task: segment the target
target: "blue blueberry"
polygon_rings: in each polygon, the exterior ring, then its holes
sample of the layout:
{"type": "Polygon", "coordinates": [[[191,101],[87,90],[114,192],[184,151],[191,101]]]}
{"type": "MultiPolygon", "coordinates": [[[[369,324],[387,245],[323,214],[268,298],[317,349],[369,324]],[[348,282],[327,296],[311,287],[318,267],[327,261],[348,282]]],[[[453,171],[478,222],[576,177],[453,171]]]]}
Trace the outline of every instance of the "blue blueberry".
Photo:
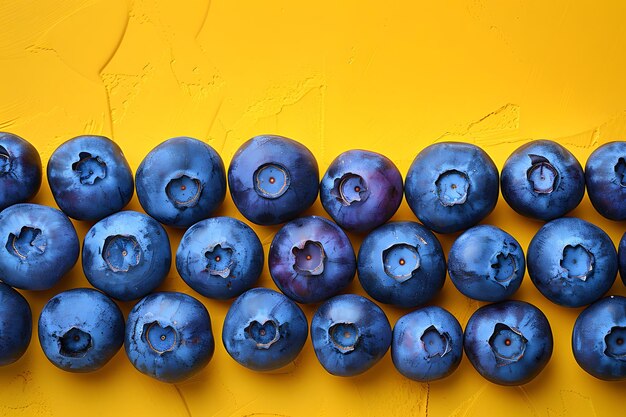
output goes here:
{"type": "Polygon", "coordinates": [[[424,304],[433,298],[443,286],[446,275],[446,265],[442,247],[434,234],[423,226],[415,222],[391,222],[377,228],[366,237],[361,246],[358,255],[358,277],[362,286],[369,295],[382,303],[391,304],[401,307],[414,307],[424,304]]]}
{"type": "Polygon", "coordinates": [[[595,302],[582,311],[575,323],[572,338],[572,347],[574,356],[580,367],[588,373],[597,378],[611,381],[626,380],[626,298],[619,296],[609,296],[595,302]]]}
{"type": "Polygon", "coordinates": [[[449,252],[448,267],[449,276],[457,289],[466,296],[477,300],[493,302],[502,301],[509,298],[517,291],[521,284],[525,273],[525,260],[523,250],[518,242],[509,234],[497,227],[489,225],[479,225],[467,230],[456,239],[449,252]]]}
{"type": "Polygon", "coordinates": [[[499,187],[498,170],[491,158],[481,149],[473,144],[452,142],[441,142],[429,146],[420,152],[412,163],[405,180],[405,191],[407,202],[416,216],[425,226],[438,233],[453,233],[475,225],[488,215],[496,207],[499,187]]]}
{"type": "Polygon", "coordinates": [[[311,324],[311,337],[315,353],[322,366],[331,374],[339,376],[352,376],[360,374],[366,371],[376,364],[385,354],[390,347],[392,336],[391,326],[383,310],[374,303],[363,297],[353,294],[345,294],[334,297],[322,304],[314,314],[311,324]]]}
{"type": "Polygon", "coordinates": [[[155,147],[142,161],[136,173],[137,194],[141,205],[148,214],[163,224],[181,228],[185,228],[212,215],[224,200],[226,191],[225,165],[218,153],[209,145],[196,139],[183,137],[169,139],[155,147]]]}
{"type": "Polygon", "coordinates": [[[494,383],[502,385],[521,385],[529,382],[539,374],[550,360],[553,349],[553,338],[550,325],[545,315],[536,307],[531,304],[521,301],[510,300],[484,306],[478,309],[470,318],[465,329],[464,338],[464,347],[466,355],[476,370],[486,379],[494,383]]]}
{"type": "Polygon", "coordinates": [[[350,150],[339,155],[330,165],[321,181],[320,188],[320,197],[323,207],[338,225],[347,230],[359,232],[365,232],[381,225],[390,219],[398,209],[402,200],[403,192],[403,182],[401,174],[393,162],[383,155],[373,152],[362,150],[350,150]]]}
{"type": "Polygon", "coordinates": [[[585,178],[582,167],[574,155],[561,145],[549,140],[536,140],[523,145],[514,151],[505,162],[501,175],[501,182],[502,194],[507,203],[517,212],[525,216],[542,220],[550,220],[561,217],[578,206],[583,197],[585,188],[585,178]]]}
{"type": "Polygon", "coordinates": [[[212,358],[215,346],[209,313],[201,302],[191,296],[177,292],[161,292],[147,295],[135,305],[129,314],[126,327],[125,350],[128,357],[137,370],[149,376],[164,382],[175,383],[186,379],[202,370],[212,358]]]}
{"type": "Polygon", "coordinates": [[[461,361],[463,353],[463,331],[457,319],[443,308],[436,306],[430,306],[409,313],[401,317],[394,326],[391,347],[391,356],[396,369],[407,378],[422,382],[434,381],[450,375],[456,370],[461,361]]]}
{"type": "Polygon", "coordinates": [[[0,213],[0,279],[13,287],[29,290],[45,290],[53,287],[75,264],[78,259],[80,247],[77,235],[73,225],[66,215],[54,208],[30,203],[21,203],[9,207],[0,213]]]}
{"type": "Polygon", "coordinates": [[[609,236],[597,226],[577,218],[562,218],[546,223],[531,240],[527,254],[529,277],[543,295],[554,303],[568,307],[580,307],[591,303],[599,299],[609,290],[616,278],[618,267],[616,250],[609,236]]]}
{"type": "Polygon", "coordinates": [[[169,239],[166,232],[159,222],[144,214],[132,211],[122,211],[100,220],[88,231],[83,242],[82,263],[84,274],[92,285],[114,298],[125,301],[141,298],[157,288],[163,281],[170,270],[171,254],[169,239]]]}
{"type": "Polygon", "coordinates": [[[303,145],[291,139],[274,135],[255,136],[243,144],[234,155],[228,170],[228,180],[232,199],[242,215],[255,224],[266,225],[280,224],[293,219],[313,204],[317,197],[319,186],[319,170],[314,155],[303,145]]]}
{"type": "Polygon", "coordinates": [[[11,205],[27,201],[34,197],[40,188],[42,180],[42,165],[40,155],[33,145],[16,135],[4,132],[0,132],[0,211],[11,205]]]}
{"type": "Polygon", "coordinates": [[[176,267],[180,275],[189,286],[199,293],[207,297],[217,299],[228,299],[238,296],[253,286],[257,281],[261,274],[264,262],[264,254],[262,244],[253,230],[244,223],[236,219],[228,217],[216,217],[209,219],[203,220],[190,227],[183,236],[176,254],[176,267]]]}
{"type": "Polygon", "coordinates": [[[294,360],[301,351],[308,336],[308,323],[305,315],[298,305],[282,294],[266,288],[255,288],[245,292],[232,303],[225,318],[222,333],[223,344],[230,356],[243,366],[256,371],[267,371],[281,368],[294,360]]]}
{"type": "Polygon", "coordinates": [[[32,315],[30,307],[25,298],[18,292],[4,283],[0,283],[0,366],[12,364],[22,357],[29,345],[32,333],[32,315]]]}
{"type": "Polygon", "coordinates": [[[123,315],[118,306],[109,298],[97,290],[86,288],[78,288],[62,292],[50,299],[44,307],[39,318],[38,327],[39,340],[44,353],[49,360],[60,369],[71,372],[90,372],[101,368],[116,354],[123,344],[125,327],[123,315]]]}
{"type": "Polygon", "coordinates": [[[597,211],[603,216],[612,220],[626,220],[626,142],[620,141],[605,144],[596,149],[589,157],[586,163],[585,170],[585,176],[587,191],[591,202],[597,211]]]}
{"type": "Polygon", "coordinates": [[[102,136],[78,136],[63,143],[55,150],[48,161],[47,170],[48,181],[56,203],[65,214],[77,220],[99,220],[124,208],[129,202],[133,196],[134,188],[132,172],[120,147],[114,141],[102,136]]]}
{"type": "Polygon", "coordinates": [[[618,252],[618,258],[619,272],[623,283],[626,285],[626,232],[622,237],[619,243],[618,252]]]}
{"type": "Polygon", "coordinates": [[[275,235],[269,250],[269,268],[272,279],[279,289],[292,300],[302,303],[314,303],[323,301],[340,292],[347,287],[354,277],[356,270],[356,263],[354,251],[350,241],[342,229],[332,222],[324,218],[316,216],[309,216],[295,219],[282,227],[275,235]]]}

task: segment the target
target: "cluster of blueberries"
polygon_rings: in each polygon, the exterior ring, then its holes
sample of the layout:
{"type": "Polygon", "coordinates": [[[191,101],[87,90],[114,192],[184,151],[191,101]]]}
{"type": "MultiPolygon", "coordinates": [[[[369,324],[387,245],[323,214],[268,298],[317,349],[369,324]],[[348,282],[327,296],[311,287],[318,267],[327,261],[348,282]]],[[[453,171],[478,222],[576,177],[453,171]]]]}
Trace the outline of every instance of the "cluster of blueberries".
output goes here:
{"type": "Polygon", "coordinates": [[[27,290],[51,289],[75,264],[81,252],[76,232],[68,217],[95,222],[83,240],[82,270],[95,289],[79,288],[59,293],[47,302],[39,318],[39,339],[46,357],[59,368],[74,372],[89,372],[104,366],[123,344],[128,358],[139,371],[165,382],[182,381],[202,369],[211,359],[215,344],[208,311],[196,298],[177,292],[153,292],[168,274],[172,258],[168,236],[162,224],[187,229],[176,252],[175,266],[182,279],[199,294],[214,299],[234,299],[223,324],[222,341],[228,353],[242,366],[262,371],[280,368],[296,358],[308,337],[309,325],[299,303],[321,303],[311,320],[310,331],[315,354],[328,373],[343,376],[358,375],[373,366],[391,348],[392,361],[401,374],[418,381],[430,381],[449,376],[461,362],[463,349],[473,366],[488,380],[503,385],[522,385],[536,376],[550,360],[554,339],[546,316],[527,302],[508,300],[520,286],[526,269],[524,251],[511,235],[492,225],[476,225],[495,208],[500,189],[511,208],[526,216],[547,221],[530,242],[527,254],[529,276],[543,295],[566,308],[586,306],[575,323],[572,342],[575,359],[585,371],[604,380],[626,379],[626,297],[603,297],[615,281],[619,267],[626,281],[626,238],[621,240],[619,256],[606,232],[579,218],[561,217],[580,204],[586,185],[592,204],[605,218],[626,220],[626,141],[603,145],[590,156],[584,171],[572,153],[553,141],[539,140],[521,146],[507,160],[500,176],[491,158],[479,147],[467,143],[445,142],[432,145],[419,152],[404,179],[392,161],[374,152],[353,149],[336,157],[320,181],[317,162],[306,146],[285,137],[265,135],[252,138],[238,149],[227,171],[218,153],[206,143],[187,137],[169,139],[152,150],[141,163],[134,178],[123,153],[114,142],[102,136],[81,136],[63,143],[51,156],[46,169],[49,185],[60,210],[27,202],[41,188],[42,166],[37,150],[25,140],[9,133],[0,133],[0,280],[0,365],[20,359],[30,342],[32,315],[27,301],[11,287],[27,290]],[[255,287],[265,260],[260,240],[248,225],[231,217],[210,217],[225,198],[227,178],[232,199],[244,218],[258,225],[286,224],[273,237],[268,260],[271,277],[281,292],[255,287]],[[442,287],[447,273],[462,294],[489,303],[473,313],[464,331],[455,317],[439,306],[424,307],[442,287]],[[400,318],[392,330],[384,311],[368,298],[343,292],[357,273],[364,290],[376,301],[414,310],[400,318]],[[397,210],[404,195],[420,222],[387,222],[397,210]],[[463,232],[452,245],[447,265],[443,251],[434,233],[463,232]],[[333,221],[317,216],[297,217],[315,202],[317,195],[333,221]],[[356,256],[346,231],[368,232],[356,256]],[[146,214],[123,210],[135,189],[146,214]],[[111,297],[123,301],[138,300],[126,320],[111,297]]]}

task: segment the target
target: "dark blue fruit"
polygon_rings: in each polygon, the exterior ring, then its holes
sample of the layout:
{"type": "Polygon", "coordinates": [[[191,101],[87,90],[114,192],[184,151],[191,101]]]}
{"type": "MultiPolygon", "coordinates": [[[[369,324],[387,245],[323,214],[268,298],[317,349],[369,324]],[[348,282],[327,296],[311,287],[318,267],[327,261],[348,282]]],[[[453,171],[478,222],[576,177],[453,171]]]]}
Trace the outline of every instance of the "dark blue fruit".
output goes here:
{"type": "Polygon", "coordinates": [[[305,315],[298,305],[282,294],[266,288],[254,288],[244,293],[233,302],[226,315],[222,332],[222,341],[229,355],[239,363],[247,368],[258,371],[267,371],[281,368],[294,360],[301,351],[308,336],[308,323],[305,315]]]}
{"type": "Polygon", "coordinates": [[[22,357],[26,350],[30,342],[32,333],[32,315],[30,307],[26,300],[22,295],[12,288],[4,283],[0,283],[0,366],[12,364],[22,357]]]}
{"type": "Polygon", "coordinates": [[[618,252],[618,258],[619,272],[623,283],[626,285],[626,232],[622,237],[619,243],[618,252]]]}
{"type": "Polygon", "coordinates": [[[47,170],[48,181],[55,200],[62,211],[70,217],[79,220],[99,220],[124,208],[132,198],[134,187],[132,172],[121,149],[114,141],[102,136],[79,136],[65,142],[56,149],[48,161],[47,170]]]}
{"type": "Polygon", "coordinates": [[[11,206],[0,213],[0,279],[13,287],[30,290],[45,290],[54,286],[74,265],[78,258],[80,248],[78,238],[73,225],[66,215],[54,208],[30,203],[22,203],[11,206]]]}
{"type": "Polygon", "coordinates": [[[626,142],[620,141],[605,144],[596,149],[588,158],[585,168],[585,176],[587,191],[591,202],[597,211],[603,216],[612,220],[626,220],[626,142]]]}
{"type": "Polygon", "coordinates": [[[423,226],[415,222],[391,222],[377,228],[366,237],[360,248],[358,256],[358,276],[362,286],[369,295],[378,301],[402,307],[416,307],[429,301],[437,294],[444,284],[446,273],[446,264],[442,248],[435,235],[423,226]]]}
{"type": "Polygon", "coordinates": [[[32,144],[18,136],[10,133],[0,132],[0,211],[11,205],[28,201],[36,195],[41,185],[42,179],[42,167],[40,155],[32,144]]]}
{"type": "Polygon", "coordinates": [[[234,155],[228,170],[228,181],[232,198],[240,213],[253,223],[264,225],[279,224],[293,219],[312,205],[317,197],[319,185],[319,170],[314,155],[303,145],[291,139],[274,135],[255,136],[243,144],[234,155]]]}
{"type": "Polygon", "coordinates": [[[137,194],[141,205],[148,214],[163,224],[176,227],[185,228],[212,215],[225,199],[226,185],[225,171],[222,159],[212,147],[205,143],[189,137],[178,137],[167,140],[151,150],[141,163],[136,173],[137,194]]]}

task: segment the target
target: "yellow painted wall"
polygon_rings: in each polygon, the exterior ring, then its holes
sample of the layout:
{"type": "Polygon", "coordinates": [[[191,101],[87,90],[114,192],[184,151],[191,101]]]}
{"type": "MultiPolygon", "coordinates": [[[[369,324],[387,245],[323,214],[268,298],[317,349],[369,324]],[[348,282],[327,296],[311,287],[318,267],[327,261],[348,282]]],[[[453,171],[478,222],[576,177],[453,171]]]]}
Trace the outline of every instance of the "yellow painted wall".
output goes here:
{"type": "MultiPolygon", "coordinates": [[[[206,141],[218,150],[227,164],[242,141],[261,133],[283,134],[305,143],[316,154],[322,173],[337,154],[351,148],[365,148],[383,153],[395,161],[404,174],[418,151],[437,140],[467,140],[486,148],[500,169],[509,153],[529,139],[552,138],[567,146],[584,163],[592,150],[603,142],[626,139],[626,2],[493,0],[376,2],[372,1],[316,1],[98,0],[4,0],[0,2],[0,130],[13,132],[36,144],[45,163],[57,145],[78,134],[102,134],[113,138],[122,147],[134,170],[151,147],[172,136],[189,135],[206,141]]],[[[35,336],[25,356],[17,363],[0,369],[0,414],[14,416],[188,416],[314,416],[608,416],[623,414],[626,384],[597,381],[577,367],[570,349],[571,328],[580,309],[559,308],[542,297],[527,277],[516,297],[534,303],[546,313],[554,329],[555,349],[551,362],[537,379],[523,387],[505,389],[482,380],[465,357],[457,373],[443,381],[429,384],[412,383],[394,370],[389,354],[365,375],[344,379],[330,376],[319,366],[309,342],[293,366],[271,374],[253,373],[233,362],[221,344],[221,326],[229,303],[202,299],[210,311],[218,343],[213,361],[198,376],[176,386],[159,383],[135,371],[121,350],[103,370],[87,375],[66,374],[47,362],[35,336]]],[[[518,216],[500,199],[496,211],[485,220],[509,231],[526,247],[540,223],[518,216]]],[[[461,296],[449,281],[434,302],[452,311],[464,325],[479,304],[461,296]]],[[[60,285],[47,292],[25,292],[36,317],[49,297],[64,289],[88,285],[78,264],[60,285]]],[[[616,244],[625,230],[624,223],[610,222],[597,215],[587,199],[572,213],[605,228],[616,244]]],[[[172,269],[162,289],[191,292],[172,269]]],[[[276,227],[255,227],[267,251],[276,227]]],[[[218,214],[241,218],[229,197],[218,214]]],[[[55,205],[46,183],[34,201],[55,205]]],[[[394,219],[415,220],[405,202],[394,219]]],[[[392,323],[406,311],[384,307],[392,323]]],[[[610,293],[626,295],[626,289],[618,279],[610,293]]],[[[260,284],[275,288],[265,267],[260,284]]],[[[169,230],[174,249],[183,232],[169,230]]],[[[89,225],[75,222],[81,239],[89,225]]],[[[455,237],[441,236],[446,251],[455,237]]],[[[307,213],[324,214],[319,202],[307,213]]],[[[349,290],[363,295],[356,279],[349,290]]],[[[135,196],[129,208],[141,210],[135,196]]],[[[357,249],[361,238],[351,236],[357,249]]],[[[309,320],[315,310],[305,307],[309,320]]],[[[125,314],[133,306],[122,304],[125,314]]]]}

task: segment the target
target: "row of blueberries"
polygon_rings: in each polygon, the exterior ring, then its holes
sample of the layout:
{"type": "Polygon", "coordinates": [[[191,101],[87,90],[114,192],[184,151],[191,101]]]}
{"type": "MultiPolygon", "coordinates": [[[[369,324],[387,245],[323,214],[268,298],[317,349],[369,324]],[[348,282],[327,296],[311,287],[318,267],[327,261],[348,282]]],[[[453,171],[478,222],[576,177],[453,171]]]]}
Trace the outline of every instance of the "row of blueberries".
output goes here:
{"type": "MultiPolygon", "coordinates": [[[[357,266],[362,287],[377,301],[413,308],[429,301],[444,283],[447,265],[439,242],[428,229],[414,222],[385,223],[396,211],[402,198],[402,178],[394,164],[382,155],[364,151],[347,151],[334,161],[319,186],[317,164],[311,153],[298,142],[276,136],[259,136],[243,144],[233,159],[228,174],[233,201],[245,217],[258,224],[278,224],[293,219],[314,202],[319,188],[323,206],[338,224],[349,230],[366,231],[380,225],[365,238],[357,260],[348,237],[335,223],[315,216],[291,220],[274,236],[269,255],[270,274],[281,291],[300,303],[322,302],[342,291],[354,277],[357,266]]],[[[100,220],[88,232],[83,245],[83,268],[90,283],[118,300],[133,300],[152,292],[168,273],[171,260],[169,240],[163,227],[150,216],[128,211],[114,214],[126,205],[133,192],[133,176],[118,146],[104,137],[79,137],[62,144],[49,159],[48,177],[56,202],[66,214],[77,219],[100,220]]],[[[225,171],[219,155],[207,145],[191,138],[175,138],[158,145],[142,162],[136,174],[138,199],[148,214],[165,224],[188,228],[177,251],[176,266],[182,278],[204,296],[227,299],[241,294],[256,283],[264,261],[260,240],[247,225],[229,217],[206,219],[225,198],[225,171]]],[[[391,343],[394,362],[403,374],[418,380],[438,379],[453,371],[461,357],[462,332],[455,318],[435,307],[410,313],[431,320],[421,331],[408,315],[395,324],[407,323],[407,331],[398,331],[399,346],[394,349],[388,320],[375,304],[356,296],[336,296],[321,306],[312,323],[311,334],[317,356],[330,373],[350,376],[364,371],[384,354],[391,343]]],[[[35,148],[13,134],[0,134],[0,161],[2,165],[0,200],[7,208],[0,213],[0,236],[7,236],[6,251],[0,251],[0,279],[23,290],[51,288],[75,263],[79,254],[78,238],[70,221],[58,210],[33,204],[15,204],[34,195],[41,182],[41,163],[35,148]]],[[[407,201],[420,220],[436,232],[463,230],[483,219],[494,207],[498,196],[498,172],[488,155],[474,145],[442,142],[419,153],[406,178],[407,201]]],[[[548,222],[533,239],[528,251],[529,276],[545,296],[562,306],[583,306],[601,298],[615,280],[619,262],[613,243],[602,230],[580,219],[564,218],[548,222]]],[[[192,330],[210,334],[210,320],[199,311],[200,302],[181,294],[151,294],[136,305],[128,319],[126,349],[137,369],[163,380],[179,380],[210,360],[213,349],[213,337],[190,339],[177,323],[186,322],[192,330]],[[190,305],[189,319],[171,318],[180,303],[190,305]],[[200,354],[194,353],[192,339],[197,342],[200,354]]],[[[465,331],[465,349],[470,360],[487,379],[504,384],[526,383],[544,367],[552,352],[552,336],[544,315],[527,303],[505,302],[480,309],[493,322],[472,327],[472,318],[465,331]]],[[[307,338],[307,324],[298,307],[279,293],[252,296],[261,290],[250,290],[233,303],[222,332],[225,347],[237,361],[254,369],[271,369],[293,360],[307,338]],[[285,307],[289,320],[276,316],[285,307]]],[[[522,146],[506,163],[501,178],[503,195],[518,212],[547,220],[564,214],[579,204],[586,183],[579,164],[569,152],[554,142],[538,141],[522,146]],[[530,161],[518,177],[506,168],[520,153],[530,161]],[[505,188],[516,181],[517,198],[526,191],[536,199],[525,208],[505,188]],[[563,196],[573,183],[580,184],[580,197],[563,196]],[[548,212],[530,212],[543,206],[548,212]]],[[[460,235],[450,251],[448,271],[453,282],[465,295],[485,301],[501,301],[518,289],[525,270],[524,253],[513,237],[493,226],[477,226],[460,235]]],[[[91,351],[97,357],[93,333],[58,318],[92,315],[93,307],[53,314],[67,294],[83,294],[83,289],[53,297],[40,317],[40,339],[47,356],[57,365],[70,370],[94,370],[91,351]]],[[[622,297],[610,297],[593,305],[609,305],[613,312],[601,334],[580,330],[581,342],[574,345],[575,357],[585,370],[603,379],[626,378],[626,306],[622,297]]],[[[619,205],[624,162],[619,142],[598,148],[587,163],[587,174],[609,167],[606,184],[597,185],[598,174],[586,177],[590,197],[593,183],[607,203],[619,205]],[[593,168],[594,154],[605,158],[593,168]]],[[[124,333],[123,317],[111,318],[111,340],[124,333]]],[[[71,306],[95,306],[98,302],[73,300],[71,306]]],[[[592,197],[595,207],[609,217],[606,207],[592,197]]],[[[115,303],[93,289],[88,298],[103,297],[115,307],[115,303]]],[[[589,307],[577,322],[583,322],[586,312],[606,309],[589,307]]],[[[5,362],[21,357],[19,348],[5,362]]]]}

